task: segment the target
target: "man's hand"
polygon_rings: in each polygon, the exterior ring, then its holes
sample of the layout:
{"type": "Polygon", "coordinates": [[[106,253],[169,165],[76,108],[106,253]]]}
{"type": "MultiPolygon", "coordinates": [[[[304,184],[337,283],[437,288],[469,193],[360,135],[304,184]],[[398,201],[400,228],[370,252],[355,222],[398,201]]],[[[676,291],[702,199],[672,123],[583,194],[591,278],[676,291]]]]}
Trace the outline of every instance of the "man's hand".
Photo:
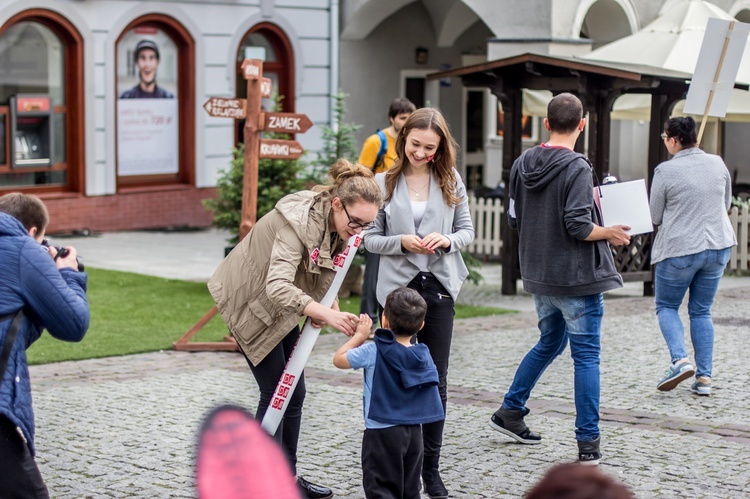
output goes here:
{"type": "Polygon", "coordinates": [[[78,270],[77,253],[74,247],[67,247],[67,254],[63,257],[58,255],[58,251],[56,247],[52,246],[48,246],[48,250],[54,261],[58,269],[65,268],[71,268],[77,271],[78,270]]]}
{"type": "Polygon", "coordinates": [[[606,239],[610,245],[615,246],[619,246],[626,245],[630,243],[630,235],[625,231],[629,231],[631,227],[623,225],[616,225],[605,228],[608,232],[606,239]]]}

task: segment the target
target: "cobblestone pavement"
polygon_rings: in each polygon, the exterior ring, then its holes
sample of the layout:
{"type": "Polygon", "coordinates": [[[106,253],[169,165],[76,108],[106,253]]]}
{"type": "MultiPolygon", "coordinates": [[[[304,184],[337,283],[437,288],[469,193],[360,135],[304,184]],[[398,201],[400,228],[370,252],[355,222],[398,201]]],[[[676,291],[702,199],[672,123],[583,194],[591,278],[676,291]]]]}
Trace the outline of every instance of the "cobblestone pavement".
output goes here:
{"type": "MultiPolygon", "coordinates": [[[[238,354],[166,352],[31,367],[37,422],[38,462],[54,498],[107,497],[193,497],[192,467],[195,437],[202,416],[214,405],[227,401],[255,409],[258,391],[244,360],[238,354]]],[[[670,361],[653,312],[653,298],[608,296],[605,300],[602,365],[602,470],[628,484],[639,497],[748,497],[750,487],[750,386],[746,360],[750,351],[750,286],[721,289],[714,308],[716,335],[713,396],[694,397],[687,381],[671,392],[658,392],[654,387],[670,361]]],[[[441,472],[453,497],[481,498],[520,497],[553,464],[575,459],[572,362],[567,351],[544,374],[533,393],[527,423],[544,437],[541,446],[523,446],[488,428],[487,422],[508,386],[518,363],[537,338],[535,313],[526,311],[508,315],[456,321],[449,379],[449,404],[441,472]]],[[[340,334],[322,335],[306,369],[307,393],[299,457],[299,473],[312,481],[332,486],[338,498],[363,498],[359,453],[363,425],[361,410],[361,373],[334,369],[331,362],[335,349],[345,340],[340,334]]],[[[484,303],[492,303],[492,293],[485,293],[484,303]]]]}

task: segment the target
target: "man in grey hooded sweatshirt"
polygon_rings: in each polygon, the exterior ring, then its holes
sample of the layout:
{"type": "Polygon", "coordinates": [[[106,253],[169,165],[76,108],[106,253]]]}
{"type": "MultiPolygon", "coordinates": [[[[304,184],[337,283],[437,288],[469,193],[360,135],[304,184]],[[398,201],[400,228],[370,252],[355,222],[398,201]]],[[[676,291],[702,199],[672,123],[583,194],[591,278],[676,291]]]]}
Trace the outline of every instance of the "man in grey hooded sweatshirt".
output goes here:
{"type": "Polygon", "coordinates": [[[603,292],[622,286],[622,277],[617,273],[608,243],[616,246],[630,243],[627,226],[603,227],[594,203],[592,165],[585,156],[572,150],[585,125],[581,101],[572,94],[563,93],[550,100],[544,125],[550,133],[549,141],[524,152],[514,163],[510,175],[508,217],[510,226],[518,232],[520,266],[524,289],[533,295],[539,320],[540,339],[522,361],[499,410],[491,418],[490,427],[524,444],[539,444],[542,438],[525,425],[524,418],[529,412],[525,405],[535,384],[552,361],[570,344],[575,373],[576,438],[579,449],[579,462],[586,464],[598,464],[600,457],[599,405],[600,387],[599,374],[601,321],[603,314],[603,292]]]}

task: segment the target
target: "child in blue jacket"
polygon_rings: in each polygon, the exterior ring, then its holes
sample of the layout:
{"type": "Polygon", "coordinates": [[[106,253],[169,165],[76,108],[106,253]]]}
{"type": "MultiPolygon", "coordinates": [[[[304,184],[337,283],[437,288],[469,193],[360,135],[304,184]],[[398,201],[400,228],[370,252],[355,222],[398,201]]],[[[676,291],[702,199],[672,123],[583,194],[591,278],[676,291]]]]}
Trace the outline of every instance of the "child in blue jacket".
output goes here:
{"type": "Polygon", "coordinates": [[[362,446],[363,487],[367,498],[393,498],[416,499],[420,497],[420,476],[422,468],[423,448],[421,425],[445,419],[438,388],[438,372],[425,344],[412,344],[412,339],[423,326],[427,305],[419,293],[410,288],[398,288],[388,295],[382,317],[383,327],[375,332],[374,342],[365,344],[372,322],[367,314],[362,314],[355,335],[336,352],[333,362],[336,367],[343,369],[364,369],[364,409],[365,429],[362,446]]]}

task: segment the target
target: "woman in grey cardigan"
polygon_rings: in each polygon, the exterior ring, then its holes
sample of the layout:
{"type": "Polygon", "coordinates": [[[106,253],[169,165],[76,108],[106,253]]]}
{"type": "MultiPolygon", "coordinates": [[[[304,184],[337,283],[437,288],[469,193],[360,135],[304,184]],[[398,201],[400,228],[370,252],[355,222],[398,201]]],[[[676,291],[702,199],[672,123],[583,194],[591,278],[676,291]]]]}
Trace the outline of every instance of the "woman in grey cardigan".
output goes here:
{"type": "Polygon", "coordinates": [[[652,252],[652,264],[656,265],[655,278],[655,302],[659,325],[671,355],[671,365],[656,389],[663,391],[672,390],[681,382],[695,375],[696,379],[690,389],[698,395],[710,396],[711,386],[714,331],[711,315],[711,307],[720,280],[730,256],[730,248],[736,244],[736,238],[727,213],[731,202],[731,177],[720,156],[707,154],[698,148],[694,120],[690,117],[668,119],[661,135],[666,147],[673,158],[657,166],[652,184],[650,206],[653,222],[658,228],[652,252]],[[691,337],[697,370],[690,364],[685,346],[683,325],[677,312],[688,289],[690,290],[688,304],[691,337]]]}
{"type": "MultiPolygon", "coordinates": [[[[434,108],[422,108],[411,114],[400,131],[396,143],[397,160],[388,172],[376,175],[376,180],[382,189],[385,203],[375,221],[375,226],[364,235],[367,250],[381,255],[378,277],[377,298],[382,308],[388,294],[396,288],[407,287],[417,290],[427,302],[428,308],[423,329],[417,335],[418,341],[427,345],[438,370],[440,395],[445,410],[447,395],[447,373],[453,326],[454,302],[468,273],[460,252],[474,237],[466,190],[455,167],[455,144],[443,116],[434,108]]],[[[449,497],[438,471],[444,421],[423,425],[424,457],[422,475],[426,491],[431,498],[449,497]]]]}

